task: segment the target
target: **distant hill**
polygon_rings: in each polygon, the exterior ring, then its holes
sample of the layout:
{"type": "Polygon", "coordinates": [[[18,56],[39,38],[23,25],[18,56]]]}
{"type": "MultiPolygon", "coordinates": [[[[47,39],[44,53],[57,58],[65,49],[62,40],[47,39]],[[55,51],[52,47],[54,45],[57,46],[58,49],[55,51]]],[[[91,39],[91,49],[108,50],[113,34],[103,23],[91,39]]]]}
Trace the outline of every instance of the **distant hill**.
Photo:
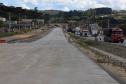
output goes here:
{"type": "Polygon", "coordinates": [[[58,17],[66,18],[79,16],[76,18],[80,17],[78,18],[83,17],[88,17],[86,18],[91,17],[96,15],[105,14],[110,14],[112,13],[112,9],[110,8],[103,8],[89,9],[85,11],[73,10],[72,10],[68,12],[63,11],[59,10],[38,10],[36,6],[35,9],[29,10],[25,9],[21,9],[23,8],[21,7],[8,6],[0,5],[0,17],[3,17],[7,19],[9,18],[9,12],[11,15],[11,20],[18,20],[19,18],[19,13],[21,18],[22,18],[26,17],[24,16],[26,15],[28,19],[34,19],[36,18],[41,19],[45,17],[44,15],[46,15],[47,18],[47,14],[49,19],[52,18],[60,18],[58,17]]]}
{"type": "Polygon", "coordinates": [[[97,8],[93,10],[96,10],[96,15],[105,14],[111,14],[112,13],[112,9],[110,8],[104,7],[106,8],[97,8]]]}
{"type": "Polygon", "coordinates": [[[51,15],[55,15],[61,13],[59,12],[63,12],[64,11],[56,10],[39,10],[39,13],[47,14],[51,15]]]}
{"type": "Polygon", "coordinates": [[[0,17],[3,17],[7,19],[8,21],[9,16],[9,12],[11,16],[11,20],[18,20],[19,18],[19,13],[20,15],[20,16],[22,19],[25,18],[25,14],[27,18],[30,19],[39,18],[40,19],[42,15],[42,13],[38,13],[38,11],[34,10],[21,9],[23,8],[21,7],[8,6],[0,5],[0,17]]]}

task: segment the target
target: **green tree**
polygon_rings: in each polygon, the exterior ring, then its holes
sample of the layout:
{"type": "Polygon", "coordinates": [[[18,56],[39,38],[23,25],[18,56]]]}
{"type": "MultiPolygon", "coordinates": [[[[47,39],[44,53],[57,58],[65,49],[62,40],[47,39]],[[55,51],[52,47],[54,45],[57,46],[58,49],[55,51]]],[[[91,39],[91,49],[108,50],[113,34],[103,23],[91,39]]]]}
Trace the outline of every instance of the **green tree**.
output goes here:
{"type": "Polygon", "coordinates": [[[124,25],[119,25],[119,26],[123,31],[124,36],[126,36],[126,24],[122,24],[124,25]]]}
{"type": "Polygon", "coordinates": [[[44,16],[44,20],[45,24],[47,24],[49,20],[50,16],[49,14],[45,14],[44,16]]]}
{"type": "Polygon", "coordinates": [[[108,21],[107,20],[105,21],[101,21],[97,24],[101,26],[102,24],[102,28],[108,28],[108,21]]]}
{"type": "Polygon", "coordinates": [[[0,29],[3,25],[3,21],[0,21],[0,29]]]}
{"type": "Polygon", "coordinates": [[[3,24],[2,27],[7,27],[7,25],[5,24],[3,24]]]}
{"type": "Polygon", "coordinates": [[[36,7],[35,6],[34,10],[37,14],[38,12],[38,8],[36,7]]]}
{"type": "Polygon", "coordinates": [[[80,17],[76,16],[75,16],[72,17],[73,20],[78,20],[76,21],[80,20],[80,17]]]}

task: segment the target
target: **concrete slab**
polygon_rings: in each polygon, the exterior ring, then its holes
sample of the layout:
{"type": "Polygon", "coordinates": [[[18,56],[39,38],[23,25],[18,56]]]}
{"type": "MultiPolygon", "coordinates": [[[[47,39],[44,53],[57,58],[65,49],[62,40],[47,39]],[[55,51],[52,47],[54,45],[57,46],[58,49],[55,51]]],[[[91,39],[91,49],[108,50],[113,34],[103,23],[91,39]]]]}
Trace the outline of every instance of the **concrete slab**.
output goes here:
{"type": "Polygon", "coordinates": [[[31,43],[25,43],[5,44],[0,44],[0,83],[3,84],[120,84],[115,80],[106,72],[102,69],[85,55],[81,52],[75,47],[69,43],[68,42],[64,36],[64,35],[61,28],[56,28],[49,34],[43,38],[38,40],[31,43]]]}

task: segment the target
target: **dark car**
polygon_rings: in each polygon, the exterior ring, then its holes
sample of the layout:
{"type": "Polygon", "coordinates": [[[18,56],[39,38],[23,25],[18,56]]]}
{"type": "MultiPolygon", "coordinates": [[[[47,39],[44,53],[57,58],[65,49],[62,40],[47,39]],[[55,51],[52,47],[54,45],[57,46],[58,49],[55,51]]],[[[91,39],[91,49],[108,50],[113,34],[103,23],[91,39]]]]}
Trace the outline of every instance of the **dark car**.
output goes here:
{"type": "Polygon", "coordinates": [[[72,27],[68,27],[67,31],[70,32],[72,32],[72,27]]]}

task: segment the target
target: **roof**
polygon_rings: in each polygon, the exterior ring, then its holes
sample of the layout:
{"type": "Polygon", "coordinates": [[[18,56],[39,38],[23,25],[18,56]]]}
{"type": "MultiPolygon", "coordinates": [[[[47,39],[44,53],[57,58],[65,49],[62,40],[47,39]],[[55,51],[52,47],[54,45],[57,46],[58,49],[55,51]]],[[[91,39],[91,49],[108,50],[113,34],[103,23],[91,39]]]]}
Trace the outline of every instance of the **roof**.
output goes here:
{"type": "Polygon", "coordinates": [[[123,30],[117,27],[115,28],[113,28],[112,31],[123,31],[123,30]]]}

